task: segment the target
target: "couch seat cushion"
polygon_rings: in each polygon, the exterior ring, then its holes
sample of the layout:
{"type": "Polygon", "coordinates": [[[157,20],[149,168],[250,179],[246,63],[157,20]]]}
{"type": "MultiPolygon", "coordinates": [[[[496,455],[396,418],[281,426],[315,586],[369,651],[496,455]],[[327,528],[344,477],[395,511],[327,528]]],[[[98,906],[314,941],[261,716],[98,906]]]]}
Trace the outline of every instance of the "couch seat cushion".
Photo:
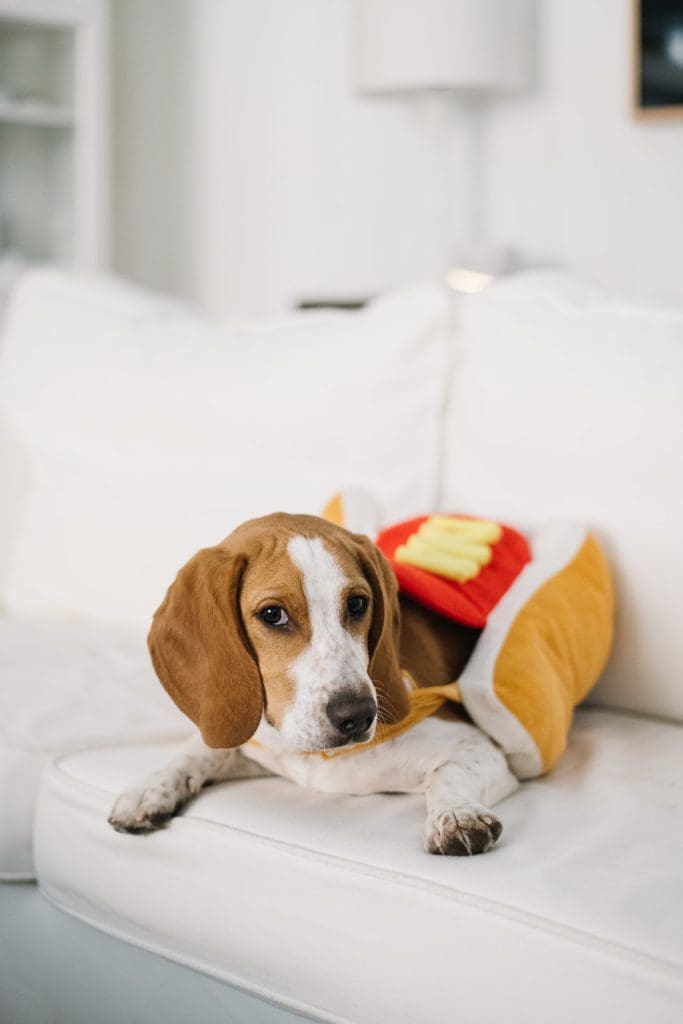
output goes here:
{"type": "Polygon", "coordinates": [[[423,799],[410,796],[339,797],[302,790],[278,778],[231,783],[209,789],[164,830],[146,837],[115,834],[105,821],[115,793],[139,774],[158,768],[173,751],[167,744],[128,745],[78,753],[55,760],[44,775],[36,816],[36,858],[39,881],[45,895],[66,911],[110,933],[323,1020],[369,1022],[551,1020],[555,1023],[601,1020],[618,1006],[620,1022],[678,1022],[683,1004],[683,805],[683,728],[596,709],[579,711],[567,754],[550,777],[527,783],[499,808],[506,830],[496,851],[470,860],[432,857],[421,851],[423,799]]]}
{"type": "Polygon", "coordinates": [[[189,733],[189,724],[157,684],[148,655],[144,633],[105,627],[78,621],[22,620],[0,616],[0,808],[0,879],[25,879],[34,877],[31,844],[34,810],[40,775],[46,762],[56,755],[87,746],[111,743],[127,738],[176,737],[189,733]]]}

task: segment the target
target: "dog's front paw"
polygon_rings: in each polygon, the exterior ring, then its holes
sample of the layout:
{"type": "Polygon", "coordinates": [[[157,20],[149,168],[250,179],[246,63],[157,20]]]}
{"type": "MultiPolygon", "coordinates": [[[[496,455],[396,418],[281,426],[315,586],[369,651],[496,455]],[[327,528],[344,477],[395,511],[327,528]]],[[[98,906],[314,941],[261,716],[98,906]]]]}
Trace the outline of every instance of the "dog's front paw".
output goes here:
{"type": "Polygon", "coordinates": [[[109,816],[108,821],[117,832],[146,833],[162,828],[191,796],[199,792],[201,782],[189,775],[177,779],[151,778],[147,783],[123,792],[116,801],[109,816]]]}
{"type": "Polygon", "coordinates": [[[482,853],[492,848],[502,833],[502,823],[484,806],[466,805],[432,814],[427,820],[424,837],[425,849],[430,853],[443,855],[466,856],[482,853]]]}

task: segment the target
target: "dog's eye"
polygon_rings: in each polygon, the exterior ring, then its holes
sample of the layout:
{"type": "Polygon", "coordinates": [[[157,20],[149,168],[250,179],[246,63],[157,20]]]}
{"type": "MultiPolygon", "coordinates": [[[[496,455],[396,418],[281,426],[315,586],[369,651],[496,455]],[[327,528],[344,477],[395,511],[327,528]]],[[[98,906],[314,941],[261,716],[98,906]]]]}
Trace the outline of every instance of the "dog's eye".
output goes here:
{"type": "Polygon", "coordinates": [[[259,612],[259,616],[262,622],[267,625],[273,627],[282,627],[288,625],[289,618],[285,610],[279,606],[268,606],[259,612]]]}
{"type": "Polygon", "coordinates": [[[362,617],[367,609],[369,602],[368,598],[363,595],[351,595],[347,601],[347,608],[349,616],[353,619],[358,619],[362,617]]]}

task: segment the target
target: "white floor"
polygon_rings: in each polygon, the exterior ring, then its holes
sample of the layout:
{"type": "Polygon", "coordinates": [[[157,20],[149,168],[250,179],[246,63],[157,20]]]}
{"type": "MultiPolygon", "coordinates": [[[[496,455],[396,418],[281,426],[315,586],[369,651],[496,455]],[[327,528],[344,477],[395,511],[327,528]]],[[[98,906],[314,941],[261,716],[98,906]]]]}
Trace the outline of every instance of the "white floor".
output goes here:
{"type": "Polygon", "coordinates": [[[44,899],[34,883],[0,883],[0,1021],[4,1024],[152,1024],[189,1024],[294,1024],[304,1018],[240,992],[216,980],[104,935],[60,912],[44,899]]]}

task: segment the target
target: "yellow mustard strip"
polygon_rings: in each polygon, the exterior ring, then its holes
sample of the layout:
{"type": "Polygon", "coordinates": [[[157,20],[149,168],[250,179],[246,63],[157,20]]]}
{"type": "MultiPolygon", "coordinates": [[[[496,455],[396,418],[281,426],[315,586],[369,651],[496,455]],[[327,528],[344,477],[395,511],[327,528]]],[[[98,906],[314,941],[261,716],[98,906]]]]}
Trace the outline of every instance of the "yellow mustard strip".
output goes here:
{"type": "Polygon", "coordinates": [[[427,521],[432,525],[443,530],[484,543],[494,544],[498,542],[502,535],[502,528],[498,523],[484,520],[472,520],[455,517],[441,516],[433,516],[427,521]]]}
{"type": "Polygon", "coordinates": [[[459,557],[472,559],[482,566],[487,565],[491,561],[492,553],[489,545],[467,537],[463,537],[453,531],[448,531],[438,527],[428,520],[419,527],[417,536],[432,545],[449,554],[459,557]]]}
{"type": "Polygon", "coordinates": [[[454,580],[458,582],[465,582],[475,577],[480,571],[480,565],[473,559],[455,557],[425,543],[419,542],[418,538],[412,537],[408,544],[398,547],[394,553],[394,558],[398,563],[410,564],[434,573],[445,578],[454,580]]]}
{"type": "Polygon", "coordinates": [[[423,522],[415,533],[408,538],[405,544],[398,547],[394,553],[395,560],[400,563],[413,565],[445,578],[463,583],[475,578],[484,566],[488,565],[492,559],[491,545],[496,543],[502,535],[502,529],[499,524],[482,520],[470,520],[454,517],[434,516],[423,522]]]}

